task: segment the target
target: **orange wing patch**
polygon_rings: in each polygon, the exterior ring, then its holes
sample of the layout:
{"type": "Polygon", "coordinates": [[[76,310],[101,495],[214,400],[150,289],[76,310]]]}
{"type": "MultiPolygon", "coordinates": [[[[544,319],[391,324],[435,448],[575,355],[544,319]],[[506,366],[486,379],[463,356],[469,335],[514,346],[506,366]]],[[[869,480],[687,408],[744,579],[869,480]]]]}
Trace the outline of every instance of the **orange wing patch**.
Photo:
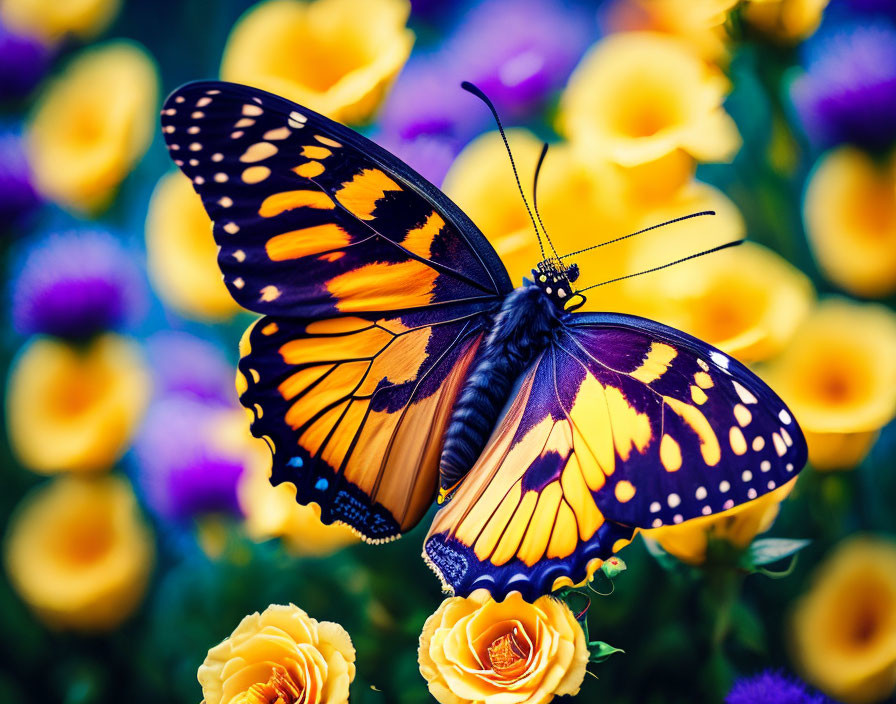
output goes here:
{"type": "Polygon", "coordinates": [[[387,191],[402,191],[401,187],[379,169],[364,169],[350,181],[343,184],[341,188],[335,192],[335,199],[360,220],[372,220],[374,211],[379,200],[384,197],[387,191]]]}

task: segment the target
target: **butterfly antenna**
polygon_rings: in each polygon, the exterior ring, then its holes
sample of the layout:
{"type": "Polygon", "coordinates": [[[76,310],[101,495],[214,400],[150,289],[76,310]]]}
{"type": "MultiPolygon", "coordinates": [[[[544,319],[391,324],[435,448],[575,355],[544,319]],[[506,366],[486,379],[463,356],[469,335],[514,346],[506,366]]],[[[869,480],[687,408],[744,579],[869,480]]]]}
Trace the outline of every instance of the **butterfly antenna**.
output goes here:
{"type": "Polygon", "coordinates": [[[490,110],[496,123],[506,149],[517,185],[521,196],[537,236],[543,260],[546,258],[544,247],[539,229],[523,190],[518,173],[510,147],[497,110],[491,100],[487,97],[483,91],[473,84],[467,81],[462,81],[461,86],[463,89],[479,98],[490,110]]]}
{"type": "Polygon", "coordinates": [[[576,291],[577,294],[596,287],[655,272],[689,260],[742,244],[746,240],[736,240],[674,261],[660,266],[635,273],[616,278],[592,285],[576,291]]]}
{"type": "Polygon", "coordinates": [[[533,207],[537,219],[542,231],[555,258],[560,259],[560,258],[543,223],[538,207],[537,199],[539,175],[549,147],[549,143],[545,142],[542,147],[540,155],[538,159],[534,175],[533,186],[533,207]]]}
{"type": "Polygon", "coordinates": [[[611,244],[636,236],[655,229],[693,218],[702,216],[715,215],[715,211],[710,210],[693,213],[669,220],[620,237],[560,256],[560,260],[611,244]]]}

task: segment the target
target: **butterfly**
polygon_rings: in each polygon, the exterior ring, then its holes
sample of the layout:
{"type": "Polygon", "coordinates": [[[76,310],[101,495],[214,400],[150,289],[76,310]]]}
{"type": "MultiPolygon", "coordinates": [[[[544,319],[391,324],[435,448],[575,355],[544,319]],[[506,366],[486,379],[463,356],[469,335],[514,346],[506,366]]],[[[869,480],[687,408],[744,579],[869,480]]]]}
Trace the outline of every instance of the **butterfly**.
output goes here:
{"type": "Polygon", "coordinates": [[[425,540],[423,555],[448,590],[462,596],[484,587],[498,600],[515,590],[528,599],[590,578],[606,558],[630,542],[639,529],[671,525],[732,509],[790,481],[807,461],[804,436],[784,403],[745,366],[712,346],[664,325],[630,315],[576,312],[581,300],[572,287],[579,269],[550,256],[533,269],[533,279],[515,288],[497,253],[468,217],[438,189],[391,154],[350,129],[280,97],[242,85],[198,81],[174,91],[162,109],[162,129],[171,157],[193,184],[211,218],[224,282],[237,303],[260,315],[241,338],[237,387],[254,435],[267,441],[273,456],[271,482],[293,484],[299,504],[318,503],[323,522],[344,522],[371,543],[395,539],[419,523],[437,498],[442,505],[425,540]]]}

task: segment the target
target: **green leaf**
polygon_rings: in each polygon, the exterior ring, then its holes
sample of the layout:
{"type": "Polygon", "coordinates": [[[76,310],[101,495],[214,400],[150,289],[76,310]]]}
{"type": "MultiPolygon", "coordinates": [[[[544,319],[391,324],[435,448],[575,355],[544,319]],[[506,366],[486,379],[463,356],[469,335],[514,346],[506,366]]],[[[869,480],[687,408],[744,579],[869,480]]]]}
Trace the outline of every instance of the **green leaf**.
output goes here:
{"type": "Polygon", "coordinates": [[[744,557],[745,567],[752,568],[773,563],[793,555],[810,544],[810,540],[775,538],[757,539],[751,544],[744,557]]]}
{"type": "Polygon", "coordinates": [[[678,568],[680,564],[676,558],[668,553],[654,540],[647,538],[642,535],[643,542],[648,552],[657,562],[661,567],[667,570],[674,570],[678,568]]]}
{"type": "Polygon", "coordinates": [[[616,648],[603,641],[590,641],[588,645],[590,652],[590,662],[599,663],[605,660],[615,653],[625,653],[622,649],[616,648]]]}

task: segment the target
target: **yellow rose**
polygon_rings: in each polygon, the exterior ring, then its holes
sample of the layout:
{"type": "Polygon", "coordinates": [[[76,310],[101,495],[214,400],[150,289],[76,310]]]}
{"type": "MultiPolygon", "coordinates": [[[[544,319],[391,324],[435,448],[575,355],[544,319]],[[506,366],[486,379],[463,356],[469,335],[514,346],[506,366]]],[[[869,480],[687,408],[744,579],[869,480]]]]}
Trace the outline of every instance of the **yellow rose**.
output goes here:
{"type": "Polygon", "coordinates": [[[800,41],[815,32],[821,22],[823,12],[830,0],[746,0],[743,10],[743,16],[752,25],[764,33],[783,42],[788,43],[800,41]]]}
{"type": "Polygon", "coordinates": [[[817,469],[840,469],[854,467],[869,449],[877,431],[896,415],[896,314],[884,306],[873,304],[858,304],[842,299],[830,299],[821,303],[796,333],[785,351],[762,372],[792,410],[805,433],[809,449],[809,461],[817,469]]]}
{"type": "MultiPolygon", "coordinates": [[[[248,535],[259,542],[280,536],[289,550],[300,555],[326,555],[348,545],[356,543],[360,540],[347,526],[340,524],[324,524],[320,519],[320,508],[317,504],[303,505],[296,502],[296,487],[287,482],[273,487],[269,480],[271,464],[271,454],[266,444],[259,440],[249,438],[251,457],[238,485],[238,496],[245,518],[245,527],[248,535]]],[[[244,417],[240,416],[240,423],[245,426],[244,417]]]]}
{"type": "Polygon", "coordinates": [[[645,538],[655,540],[663,549],[683,562],[695,565],[703,564],[706,559],[709,540],[722,540],[736,548],[745,549],[756,536],[770,529],[778,514],[781,503],[789,494],[797,480],[793,480],[758,498],[718,514],[692,519],[681,524],[640,531],[645,538]]]}
{"type": "Polygon", "coordinates": [[[227,290],[217,263],[217,248],[211,232],[211,221],[189,179],[178,170],[161,177],[152,195],[148,208],[145,230],[148,273],[154,289],[162,300],[186,317],[214,321],[233,316],[240,308],[227,290]]]}
{"type": "Polygon", "coordinates": [[[23,464],[38,472],[51,473],[66,471],[87,472],[107,469],[117,461],[125,450],[146,406],[150,389],[150,382],[139,352],[133,343],[115,334],[105,334],[81,350],[54,339],[36,338],[25,347],[11,370],[7,391],[7,421],[11,445],[23,464]]]}
{"type": "Polygon", "coordinates": [[[129,41],[114,41],[82,51],[42,94],[28,128],[28,150],[37,188],[47,198],[67,208],[92,214],[108,205],[117,188],[149,146],[155,128],[158,81],[154,62],[141,46],[129,41]]]}
{"type": "Polygon", "coordinates": [[[533,603],[528,603],[517,593],[512,593],[502,602],[496,602],[482,589],[467,597],[448,597],[427,620],[421,634],[418,655],[420,670],[428,685],[430,693],[442,704],[532,704],[548,702],[556,696],[577,694],[583,681],[590,655],[583,630],[566,604],[550,596],[543,596],[533,603]]]}
{"type": "Polygon", "coordinates": [[[254,86],[283,96],[341,122],[360,123],[368,121],[409,56],[414,39],[413,33],[405,27],[411,6],[404,0],[316,0],[309,2],[294,0],[269,0],[250,9],[235,26],[226,45],[221,67],[221,79],[254,86]]]}
{"type": "Polygon", "coordinates": [[[797,603],[793,616],[792,633],[794,658],[806,679],[838,700],[850,704],[869,704],[887,699],[896,687],[896,545],[888,538],[869,536],[855,536],[841,543],[819,567],[809,590],[797,603]]]}
{"type": "Polygon", "coordinates": [[[266,704],[270,702],[305,702],[309,704],[342,704],[348,701],[349,687],[355,675],[355,651],[348,633],[338,624],[331,622],[319,622],[294,605],[270,605],[264,612],[247,615],[228,638],[210,650],[197,674],[206,704],[266,704]]]}
{"type": "Polygon", "coordinates": [[[46,41],[55,41],[63,39],[69,34],[84,40],[92,38],[108,26],[118,13],[121,5],[121,0],[1,0],[0,5],[0,20],[9,28],[17,32],[41,38],[46,41]]]}
{"type": "Polygon", "coordinates": [[[735,124],[721,106],[730,86],[721,71],[703,62],[685,42],[668,35],[646,32],[632,32],[612,35],[600,41],[582,60],[570,79],[560,103],[560,127],[587,159],[607,159],[628,168],[654,162],[681,150],[698,161],[728,161],[739,150],[741,141],[735,124]]]}
{"type": "Polygon", "coordinates": [[[140,517],[134,495],[129,483],[120,477],[104,476],[99,478],[62,477],[40,486],[22,501],[10,522],[5,543],[5,566],[12,586],[44,622],[53,627],[89,631],[109,630],[120,624],[141,603],[153,562],[154,550],[151,535],[140,517]]]}
{"type": "Polygon", "coordinates": [[[896,292],[896,156],[880,166],[870,156],[853,147],[844,146],[833,150],[819,160],[809,180],[804,200],[803,217],[809,242],[822,270],[834,283],[853,294],[871,297],[881,297],[896,292]]]}

